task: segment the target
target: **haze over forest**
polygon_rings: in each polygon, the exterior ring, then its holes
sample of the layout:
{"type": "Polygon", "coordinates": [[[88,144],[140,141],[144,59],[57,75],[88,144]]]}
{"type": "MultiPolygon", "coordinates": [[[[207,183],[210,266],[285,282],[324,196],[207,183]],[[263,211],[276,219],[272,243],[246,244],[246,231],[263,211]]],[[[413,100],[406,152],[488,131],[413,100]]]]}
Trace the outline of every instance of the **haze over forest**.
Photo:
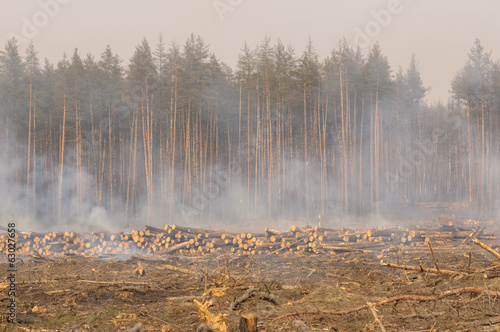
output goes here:
{"type": "MultiPolygon", "coordinates": [[[[38,48],[43,39],[27,42],[22,34],[5,41],[0,57],[0,219],[18,218],[30,228],[65,227],[113,227],[118,229],[138,224],[182,223],[212,227],[226,223],[287,219],[330,220],[341,218],[389,218],[419,204],[447,204],[475,215],[498,217],[500,203],[500,63],[490,51],[493,46],[472,37],[464,54],[453,55],[459,62],[448,82],[449,98],[436,103],[428,100],[431,83],[424,80],[418,53],[409,54],[404,66],[394,65],[386,54],[384,45],[373,40],[367,47],[353,46],[351,36],[318,44],[313,35],[299,48],[280,39],[263,36],[251,44],[242,38],[237,44],[226,44],[222,56],[209,45],[204,36],[184,31],[185,39],[172,42],[159,34],[154,38],[144,38],[122,53],[115,50],[113,35],[98,52],[82,53],[78,39],[71,40],[71,51],[49,60],[40,58],[38,48]],[[229,64],[221,58],[236,58],[235,64],[229,64]]],[[[249,6],[244,2],[239,8],[213,10],[224,21],[249,6]]],[[[387,9],[393,24],[406,12],[386,4],[387,9]]],[[[64,5],[59,1],[57,21],[74,2],[64,5]]],[[[393,26],[384,25],[380,37],[393,26]]]]}
{"type": "Polygon", "coordinates": [[[253,48],[267,35],[275,43],[279,37],[283,43],[292,45],[299,54],[311,37],[321,58],[325,58],[340,39],[345,38],[355,48],[360,42],[364,53],[378,41],[396,71],[399,66],[407,67],[412,54],[416,55],[421,66],[422,79],[432,88],[426,98],[429,102],[441,101],[445,103],[450,96],[449,82],[458,70],[467,60],[465,56],[475,38],[480,38],[488,50],[492,50],[495,58],[499,57],[500,47],[496,41],[500,25],[497,14],[499,7],[498,2],[493,0],[482,0],[475,2],[464,0],[379,0],[347,2],[326,0],[304,1],[274,0],[212,0],[208,1],[152,0],[145,5],[137,1],[59,0],[21,1],[0,0],[0,45],[4,45],[11,37],[18,37],[23,54],[31,39],[35,43],[41,59],[46,57],[53,63],[57,62],[64,53],[71,54],[76,46],[83,55],[90,53],[97,55],[108,45],[127,62],[134,52],[134,47],[144,37],[154,43],[161,32],[166,43],[177,41],[180,45],[193,33],[201,36],[219,58],[233,68],[237,65],[238,53],[245,41],[253,48]],[[357,38],[361,30],[368,36],[367,42],[362,38],[357,38]]]}

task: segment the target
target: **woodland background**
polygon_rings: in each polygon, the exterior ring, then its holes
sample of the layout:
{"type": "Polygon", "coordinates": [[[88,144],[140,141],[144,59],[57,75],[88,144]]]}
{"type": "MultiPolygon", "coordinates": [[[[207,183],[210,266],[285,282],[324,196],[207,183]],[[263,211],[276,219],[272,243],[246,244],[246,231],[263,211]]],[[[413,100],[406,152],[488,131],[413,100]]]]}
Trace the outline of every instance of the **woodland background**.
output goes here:
{"type": "Polygon", "coordinates": [[[428,104],[425,99],[428,88],[422,83],[416,58],[408,59],[409,67],[393,69],[378,43],[366,55],[343,40],[334,46],[328,58],[320,59],[311,40],[300,53],[279,41],[273,42],[267,38],[253,48],[245,44],[239,52],[238,68],[231,68],[219,60],[200,36],[191,35],[183,45],[165,44],[161,36],[153,47],[145,38],[136,46],[134,55],[126,62],[108,46],[100,55],[74,53],[53,64],[39,59],[33,43],[21,55],[15,39],[9,40],[0,55],[0,218],[23,218],[42,228],[60,225],[102,225],[109,223],[122,227],[136,223],[169,223],[182,221],[208,226],[213,222],[241,222],[246,220],[291,218],[324,219],[341,217],[390,216],[392,212],[422,202],[458,204],[484,216],[498,216],[500,202],[500,63],[476,39],[450,85],[451,97],[447,103],[428,104]]]}

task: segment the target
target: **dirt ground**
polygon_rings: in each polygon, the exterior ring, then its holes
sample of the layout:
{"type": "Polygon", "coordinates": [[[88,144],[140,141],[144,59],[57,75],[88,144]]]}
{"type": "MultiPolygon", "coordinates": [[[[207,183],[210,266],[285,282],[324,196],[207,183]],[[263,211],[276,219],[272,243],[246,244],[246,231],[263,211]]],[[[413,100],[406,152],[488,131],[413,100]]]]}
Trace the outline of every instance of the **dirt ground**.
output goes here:
{"type": "MultiPolygon", "coordinates": [[[[378,249],[361,251],[316,253],[296,253],[280,251],[258,255],[240,255],[224,250],[202,256],[160,255],[147,255],[107,256],[100,259],[73,255],[62,258],[38,257],[25,257],[17,262],[17,325],[9,325],[3,316],[0,331],[132,331],[193,331],[200,321],[200,312],[194,302],[204,303],[209,315],[218,316],[226,325],[228,331],[237,331],[242,313],[253,311],[258,317],[258,331],[500,331],[500,276],[500,265],[494,256],[470,241],[439,241],[432,246],[439,269],[457,272],[453,275],[403,270],[381,265],[383,261],[408,266],[434,268],[435,263],[428,247],[414,247],[397,244],[378,249]]],[[[1,305],[7,307],[7,293],[5,289],[0,293],[1,305]]],[[[1,263],[0,271],[7,271],[7,264],[1,263]]],[[[495,248],[499,244],[497,240],[488,243],[495,248]]]]}

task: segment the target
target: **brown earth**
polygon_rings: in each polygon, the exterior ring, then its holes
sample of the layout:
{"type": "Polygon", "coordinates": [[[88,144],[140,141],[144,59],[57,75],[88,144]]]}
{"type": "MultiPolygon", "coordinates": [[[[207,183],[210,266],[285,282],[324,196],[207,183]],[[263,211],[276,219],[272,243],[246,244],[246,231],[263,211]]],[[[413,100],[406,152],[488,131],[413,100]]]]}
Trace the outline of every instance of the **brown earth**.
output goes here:
{"type": "MultiPolygon", "coordinates": [[[[381,261],[414,267],[435,268],[435,263],[428,247],[392,244],[380,249],[348,252],[302,253],[280,251],[258,255],[243,255],[224,250],[201,256],[171,255],[151,255],[107,256],[100,259],[70,255],[63,258],[37,257],[25,257],[17,262],[17,325],[7,324],[4,316],[0,331],[132,331],[192,331],[200,322],[200,312],[195,304],[195,299],[201,303],[213,302],[208,311],[215,316],[221,313],[228,331],[238,331],[241,312],[252,311],[258,315],[258,331],[500,331],[500,266],[495,257],[470,241],[458,240],[433,242],[434,253],[439,269],[457,272],[453,275],[411,271],[382,266],[381,261]]],[[[1,305],[6,308],[9,299],[6,288],[0,293],[1,305]]],[[[485,241],[494,248],[500,244],[496,241],[485,241]]],[[[1,263],[0,271],[7,271],[7,264],[1,263]]]]}

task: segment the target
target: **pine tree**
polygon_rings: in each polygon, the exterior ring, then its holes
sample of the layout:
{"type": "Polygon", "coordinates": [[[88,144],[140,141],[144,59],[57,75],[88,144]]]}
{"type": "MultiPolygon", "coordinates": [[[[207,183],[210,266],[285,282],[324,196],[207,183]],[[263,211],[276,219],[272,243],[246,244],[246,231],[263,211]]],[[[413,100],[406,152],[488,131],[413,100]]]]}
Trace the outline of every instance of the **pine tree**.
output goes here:
{"type": "Polygon", "coordinates": [[[317,95],[319,90],[320,74],[320,67],[318,59],[318,55],[315,50],[311,39],[309,39],[306,49],[298,61],[296,71],[296,80],[301,88],[302,96],[303,124],[302,129],[304,168],[304,172],[302,180],[305,185],[304,201],[302,202],[306,211],[306,215],[309,215],[311,206],[310,183],[310,177],[311,169],[310,160],[311,154],[310,149],[311,143],[314,143],[310,136],[312,134],[311,129],[315,129],[312,121],[317,105],[317,95]]]}
{"type": "Polygon", "coordinates": [[[59,124],[59,147],[58,176],[57,221],[63,223],[69,222],[66,218],[67,214],[65,214],[63,219],[62,202],[63,198],[66,202],[67,197],[63,197],[63,186],[65,166],[65,155],[67,123],[67,109],[69,104],[68,95],[70,88],[68,84],[70,63],[67,58],[65,53],[62,60],[58,63],[56,73],[57,77],[56,80],[56,100],[57,106],[55,117],[56,122],[59,124]]]}
{"type": "Polygon", "coordinates": [[[457,73],[452,82],[452,91],[454,96],[457,100],[465,102],[466,106],[466,112],[468,120],[469,152],[469,202],[472,203],[473,199],[477,202],[477,208],[480,208],[484,202],[487,184],[490,171],[487,162],[487,144],[490,150],[492,146],[489,139],[489,135],[493,129],[488,129],[486,126],[487,119],[491,119],[491,109],[493,98],[491,95],[493,65],[490,58],[491,52],[486,52],[479,39],[475,39],[473,47],[469,50],[467,64],[457,73]],[[477,141],[481,142],[478,148],[480,157],[480,161],[476,169],[474,169],[473,156],[475,152],[477,141]],[[480,123],[480,138],[474,138],[473,122],[480,123]],[[476,177],[475,182],[472,177],[476,177]]]}
{"type": "Polygon", "coordinates": [[[28,114],[25,110],[24,104],[25,105],[24,93],[22,78],[24,75],[24,64],[22,58],[19,53],[17,40],[14,37],[6,42],[4,51],[0,51],[0,99],[5,108],[7,125],[11,124],[13,128],[21,123],[27,123],[28,114]]]}
{"type": "MultiPolygon", "coordinates": [[[[170,82],[168,61],[168,57],[162,35],[160,33],[158,40],[155,50],[153,53],[156,69],[157,75],[156,79],[157,85],[155,88],[157,97],[156,95],[155,107],[163,114],[167,114],[168,106],[168,96],[170,88],[169,84],[170,82]]],[[[165,123],[167,119],[166,117],[161,117],[160,119],[162,123],[165,123]]]]}
{"type": "Polygon", "coordinates": [[[411,109],[413,109],[420,104],[425,96],[429,90],[429,88],[424,87],[421,77],[416,59],[413,53],[410,64],[406,72],[405,83],[407,91],[406,94],[406,106],[411,109]]]}
{"type": "Polygon", "coordinates": [[[155,119],[152,105],[153,93],[153,89],[157,75],[154,59],[148,41],[144,38],[139,46],[137,46],[135,52],[130,60],[128,78],[129,82],[135,87],[140,88],[140,93],[138,103],[138,107],[141,113],[141,129],[143,141],[144,169],[146,182],[147,202],[147,216],[148,221],[152,221],[153,216],[154,196],[153,171],[153,126],[155,119]]]}
{"type": "Polygon", "coordinates": [[[30,211],[29,204],[29,198],[31,197],[33,201],[33,210],[36,211],[36,169],[37,165],[36,150],[36,105],[37,101],[36,97],[38,88],[40,83],[40,67],[38,58],[33,43],[30,43],[27,49],[25,59],[25,74],[26,80],[29,86],[29,105],[28,128],[28,133],[27,137],[28,141],[27,148],[27,158],[26,167],[27,171],[26,182],[26,212],[30,211]],[[32,155],[34,156],[33,161],[33,174],[31,174],[31,159],[32,155]],[[30,188],[31,183],[32,181],[32,188],[30,188]],[[31,194],[30,196],[29,194],[31,190],[31,194]]]}

